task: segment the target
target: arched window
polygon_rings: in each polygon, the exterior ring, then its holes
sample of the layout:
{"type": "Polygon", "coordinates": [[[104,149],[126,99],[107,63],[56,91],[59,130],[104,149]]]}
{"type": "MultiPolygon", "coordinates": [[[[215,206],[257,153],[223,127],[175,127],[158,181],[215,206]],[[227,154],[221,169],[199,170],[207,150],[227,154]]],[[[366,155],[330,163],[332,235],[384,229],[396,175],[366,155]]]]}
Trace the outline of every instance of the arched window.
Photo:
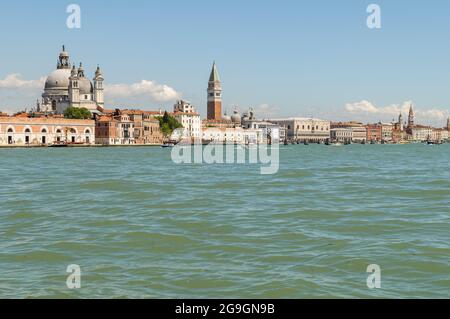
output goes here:
{"type": "Polygon", "coordinates": [[[62,133],[61,129],[57,129],[56,132],[57,134],[61,134],[62,133]]]}
{"type": "Polygon", "coordinates": [[[90,130],[88,129],[86,129],[85,134],[90,134],[90,130]]]}
{"type": "Polygon", "coordinates": [[[41,131],[41,133],[46,134],[47,132],[47,131],[44,127],[41,131]]]}
{"type": "Polygon", "coordinates": [[[28,128],[26,128],[25,133],[31,133],[31,130],[28,128]]]}
{"type": "Polygon", "coordinates": [[[14,132],[12,128],[9,128],[7,132],[9,133],[13,133],[14,132]]]}

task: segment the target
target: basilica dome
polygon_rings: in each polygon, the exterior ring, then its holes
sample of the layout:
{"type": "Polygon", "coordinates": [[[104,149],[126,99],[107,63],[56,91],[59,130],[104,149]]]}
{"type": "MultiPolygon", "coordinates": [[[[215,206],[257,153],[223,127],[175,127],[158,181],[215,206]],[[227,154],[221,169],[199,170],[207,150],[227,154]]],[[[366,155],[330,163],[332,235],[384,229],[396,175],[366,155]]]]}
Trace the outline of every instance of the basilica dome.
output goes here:
{"type": "Polygon", "coordinates": [[[57,69],[48,76],[46,81],[45,84],[45,90],[68,90],[69,84],[69,78],[71,75],[71,73],[70,69],[57,69]]]}

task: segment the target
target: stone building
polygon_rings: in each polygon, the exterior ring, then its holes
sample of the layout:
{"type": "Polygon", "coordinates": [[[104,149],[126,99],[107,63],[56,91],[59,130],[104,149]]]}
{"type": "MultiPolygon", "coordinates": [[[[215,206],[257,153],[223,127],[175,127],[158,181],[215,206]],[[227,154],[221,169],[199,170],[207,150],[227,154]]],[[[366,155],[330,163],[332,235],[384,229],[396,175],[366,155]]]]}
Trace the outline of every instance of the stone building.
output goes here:
{"type": "Polygon", "coordinates": [[[150,111],[136,110],[125,110],[123,111],[119,111],[123,114],[127,114],[130,118],[130,119],[134,124],[134,138],[135,144],[142,145],[159,145],[163,143],[164,138],[162,133],[160,129],[160,125],[159,121],[154,116],[155,112],[150,111]]]}
{"type": "Polygon", "coordinates": [[[317,143],[324,142],[330,139],[330,132],[331,122],[326,120],[317,119],[311,118],[290,118],[286,119],[272,119],[268,121],[278,125],[286,130],[287,139],[292,140],[303,142],[317,143]]]}
{"type": "MultiPolygon", "coordinates": [[[[365,126],[361,123],[359,122],[354,122],[350,121],[352,122],[332,122],[331,125],[331,129],[349,129],[351,132],[351,142],[358,143],[363,143],[367,141],[367,130],[365,126]]],[[[332,138],[333,140],[333,135],[332,138]]]]}
{"type": "Polygon", "coordinates": [[[393,138],[393,133],[394,125],[391,123],[381,123],[381,140],[385,142],[391,142],[393,138]]]}
{"type": "Polygon", "coordinates": [[[82,120],[66,119],[59,117],[30,117],[25,114],[24,115],[9,117],[0,117],[0,145],[17,146],[46,146],[63,143],[74,144],[81,144],[90,145],[95,144],[95,122],[92,120],[82,120]]]}
{"type": "Polygon", "coordinates": [[[196,110],[194,106],[188,102],[183,100],[178,100],[174,106],[174,111],[172,114],[178,122],[183,125],[183,129],[181,133],[181,138],[187,139],[191,138],[200,138],[201,136],[202,123],[200,115],[196,110]]]}
{"type": "Polygon", "coordinates": [[[331,141],[335,142],[344,143],[350,143],[353,141],[352,134],[352,130],[349,128],[334,128],[330,130],[330,137],[331,141]]]}

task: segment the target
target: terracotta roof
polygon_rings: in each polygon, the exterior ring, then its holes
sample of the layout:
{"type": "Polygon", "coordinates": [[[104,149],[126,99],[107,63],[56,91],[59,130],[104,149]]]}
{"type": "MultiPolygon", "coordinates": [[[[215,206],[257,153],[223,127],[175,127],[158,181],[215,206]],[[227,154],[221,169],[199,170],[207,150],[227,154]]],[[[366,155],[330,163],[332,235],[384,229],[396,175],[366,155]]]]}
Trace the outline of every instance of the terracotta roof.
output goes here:
{"type": "Polygon", "coordinates": [[[110,115],[103,115],[97,118],[97,122],[106,122],[117,121],[110,115]]]}

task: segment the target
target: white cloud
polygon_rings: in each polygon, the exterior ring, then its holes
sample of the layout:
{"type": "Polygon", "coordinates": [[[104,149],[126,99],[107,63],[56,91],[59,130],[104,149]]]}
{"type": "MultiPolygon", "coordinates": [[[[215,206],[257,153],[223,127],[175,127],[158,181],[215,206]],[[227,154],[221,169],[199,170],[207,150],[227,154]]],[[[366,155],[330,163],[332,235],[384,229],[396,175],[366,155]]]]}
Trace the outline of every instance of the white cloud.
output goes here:
{"type": "Polygon", "coordinates": [[[182,96],[176,90],[171,87],[166,85],[160,84],[154,81],[143,80],[141,82],[132,84],[114,84],[105,86],[105,97],[112,99],[137,98],[148,98],[156,102],[167,102],[174,101],[182,96]]]}
{"type": "MultiPolygon", "coordinates": [[[[401,104],[393,104],[383,107],[379,107],[372,103],[366,100],[362,100],[362,101],[354,103],[347,103],[345,106],[345,110],[349,113],[357,115],[364,115],[373,118],[376,114],[380,117],[397,117],[401,113],[405,116],[408,114],[412,101],[406,101],[401,104]]],[[[418,108],[414,107],[415,114],[416,118],[420,120],[441,121],[447,119],[449,116],[449,111],[441,109],[434,108],[425,110],[418,108]]]]}
{"type": "Polygon", "coordinates": [[[40,79],[36,80],[23,80],[21,74],[17,73],[6,75],[5,79],[0,80],[0,89],[24,89],[28,90],[31,89],[33,90],[38,89],[42,89],[44,86],[45,81],[45,77],[41,77],[40,79]]]}

